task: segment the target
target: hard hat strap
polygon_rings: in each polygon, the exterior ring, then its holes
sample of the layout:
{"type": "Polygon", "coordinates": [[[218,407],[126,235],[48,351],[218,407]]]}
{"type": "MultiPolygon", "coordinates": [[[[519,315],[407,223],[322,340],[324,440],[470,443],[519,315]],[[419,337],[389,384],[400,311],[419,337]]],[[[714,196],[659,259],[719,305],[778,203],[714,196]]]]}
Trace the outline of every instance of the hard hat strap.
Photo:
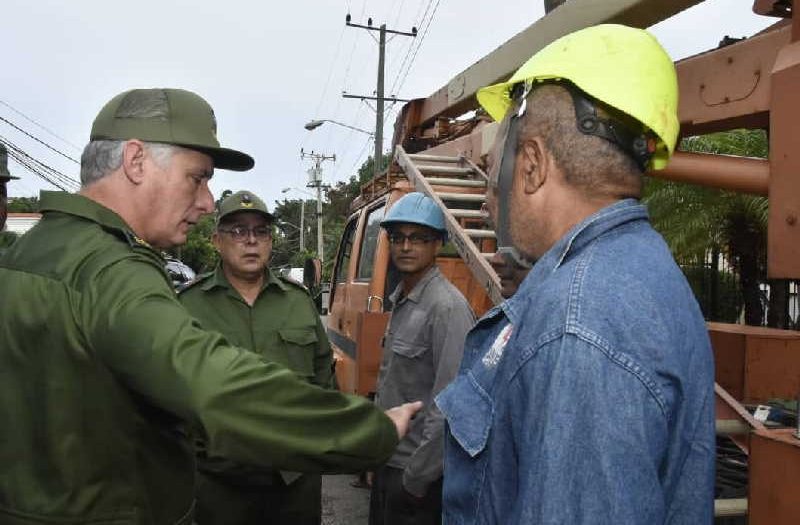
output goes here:
{"type": "Polygon", "coordinates": [[[595,101],[572,84],[565,82],[561,84],[570,92],[574,104],[577,128],[584,134],[598,136],[613,143],[634,159],[639,168],[644,172],[655,150],[655,137],[648,133],[635,132],[618,120],[611,118],[603,118],[597,115],[597,107],[595,101]]]}
{"type": "Polygon", "coordinates": [[[533,265],[513,246],[509,228],[510,201],[516,162],[516,152],[519,133],[520,120],[525,111],[525,101],[527,97],[523,95],[520,109],[509,117],[508,127],[503,146],[503,150],[497,183],[497,190],[498,196],[497,200],[498,220],[496,226],[497,252],[501,254],[509,265],[513,263],[524,268],[529,268],[533,265]]]}

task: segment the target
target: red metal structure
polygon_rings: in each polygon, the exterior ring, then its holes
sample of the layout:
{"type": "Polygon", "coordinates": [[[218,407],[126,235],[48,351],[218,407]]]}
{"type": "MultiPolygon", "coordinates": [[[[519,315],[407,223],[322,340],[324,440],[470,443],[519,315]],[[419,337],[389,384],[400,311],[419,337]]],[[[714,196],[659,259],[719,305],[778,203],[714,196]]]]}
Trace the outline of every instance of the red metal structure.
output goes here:
{"type": "MultiPolygon", "coordinates": [[[[775,18],[775,23],[760,34],[690,57],[675,64],[679,75],[681,136],[688,136],[742,128],[768,129],[770,155],[767,160],[678,152],[665,170],[651,174],[667,179],[769,197],[768,251],[768,277],[800,280],[800,16],[793,16],[792,0],[755,0],[753,12],[775,18]]],[[[746,515],[749,524],[800,523],[800,440],[793,429],[770,429],[752,417],[747,407],[773,398],[796,399],[800,393],[800,332],[709,322],[709,331],[715,354],[717,377],[717,433],[731,437],[748,456],[749,470],[748,500],[718,501],[718,515],[746,515]]],[[[672,16],[703,0],[572,0],[564,3],[461,73],[428,97],[406,103],[395,125],[394,146],[401,146],[402,155],[420,153],[427,157],[458,157],[482,167],[497,127],[485,117],[453,120],[477,108],[476,89],[506,79],[532,54],[560,36],[589,25],[611,22],[644,28],[672,16]]],[[[374,273],[362,283],[363,293],[355,281],[340,280],[334,296],[330,329],[334,344],[340,344],[345,324],[356,326],[349,355],[364,373],[377,370],[379,351],[375,349],[386,319],[382,304],[367,298],[382,296],[387,285],[385,240],[376,239],[374,273]]],[[[393,202],[395,192],[408,191],[401,170],[420,188],[409,167],[394,164],[389,173],[373,182],[353,208],[359,224],[352,227],[354,234],[363,235],[369,209],[393,202]]],[[[467,257],[459,250],[476,283],[488,283],[479,257],[467,257]]],[[[339,259],[347,252],[347,242],[342,242],[339,259]]],[[[352,387],[355,392],[367,393],[368,387],[352,387]]],[[[351,385],[360,384],[356,375],[348,378],[351,385]]],[[[354,263],[350,270],[354,277],[358,270],[354,263]]],[[[491,286],[485,291],[493,298],[491,286]]]]}

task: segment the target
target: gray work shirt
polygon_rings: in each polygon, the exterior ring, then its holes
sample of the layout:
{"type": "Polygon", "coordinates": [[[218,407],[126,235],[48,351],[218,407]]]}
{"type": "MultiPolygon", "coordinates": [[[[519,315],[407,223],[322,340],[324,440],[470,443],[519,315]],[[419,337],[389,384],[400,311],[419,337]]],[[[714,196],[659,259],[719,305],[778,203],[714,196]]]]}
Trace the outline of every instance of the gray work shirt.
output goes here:
{"type": "Polygon", "coordinates": [[[406,296],[402,296],[402,282],[389,296],[394,306],[384,339],[383,356],[378,382],[376,403],[383,408],[389,408],[406,402],[421,400],[426,406],[411,422],[410,429],[387,464],[393,467],[403,469],[403,485],[408,492],[417,496],[424,496],[430,483],[442,476],[443,456],[444,417],[432,399],[457,376],[462,356],[465,338],[475,321],[474,315],[463,295],[441,273],[437,266],[433,266],[406,296]]]}

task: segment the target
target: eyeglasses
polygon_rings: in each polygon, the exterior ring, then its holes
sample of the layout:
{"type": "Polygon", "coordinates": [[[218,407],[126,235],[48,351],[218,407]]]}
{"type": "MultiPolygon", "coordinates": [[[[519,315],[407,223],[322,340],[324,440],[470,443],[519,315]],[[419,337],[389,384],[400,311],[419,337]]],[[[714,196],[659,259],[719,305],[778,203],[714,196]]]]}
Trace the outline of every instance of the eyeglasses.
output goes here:
{"type": "Polygon", "coordinates": [[[437,239],[437,237],[429,234],[425,234],[415,233],[408,235],[394,232],[389,234],[389,242],[394,245],[403,245],[407,239],[411,245],[420,245],[428,243],[437,239]]]}
{"type": "Polygon", "coordinates": [[[251,234],[256,240],[266,240],[272,237],[272,231],[270,227],[264,226],[258,226],[254,228],[249,228],[242,226],[236,226],[226,229],[218,228],[218,231],[228,234],[234,241],[240,242],[249,239],[251,234]]]}

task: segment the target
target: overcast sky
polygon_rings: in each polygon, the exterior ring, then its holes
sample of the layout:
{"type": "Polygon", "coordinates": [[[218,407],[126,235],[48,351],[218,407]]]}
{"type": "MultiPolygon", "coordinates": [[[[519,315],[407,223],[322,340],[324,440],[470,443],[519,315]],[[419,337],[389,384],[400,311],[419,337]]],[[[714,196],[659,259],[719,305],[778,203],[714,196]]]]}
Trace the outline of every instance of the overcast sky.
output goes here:
{"type": "MultiPolygon", "coordinates": [[[[405,31],[418,26],[418,38],[395,37],[387,46],[386,92],[406,99],[428,96],[464,69],[543,16],[542,0],[295,0],[291,2],[172,0],[120,2],[109,0],[2,0],[0,7],[0,115],[68,156],[78,159],[97,111],[112,96],[131,87],[178,87],[196,91],[211,103],[217,115],[221,144],[251,153],[256,158],[256,169],[243,174],[218,170],[211,185],[216,197],[224,189],[256,191],[272,206],[284,187],[304,188],[309,161],[300,160],[300,148],[336,155],[337,161],[323,164],[325,183],[346,180],[374,149],[368,136],[328,123],[310,133],[302,126],[311,119],[330,119],[366,129],[375,129],[375,112],[359,100],[342,99],[341,93],[372,94],[376,84],[377,45],[367,30],[345,27],[345,14],[352,13],[353,21],[365,23],[370,16],[374,24],[405,31]]],[[[675,60],[714,47],[723,36],[749,36],[776,21],[751,14],[751,0],[709,0],[652,29],[675,60]]],[[[77,179],[79,166],[0,121],[0,134],[41,161],[77,179]]],[[[22,179],[9,184],[9,196],[29,196],[53,187],[11,160],[10,171],[22,179]]],[[[385,139],[389,148],[395,116],[394,110],[387,115],[385,139]]]]}

